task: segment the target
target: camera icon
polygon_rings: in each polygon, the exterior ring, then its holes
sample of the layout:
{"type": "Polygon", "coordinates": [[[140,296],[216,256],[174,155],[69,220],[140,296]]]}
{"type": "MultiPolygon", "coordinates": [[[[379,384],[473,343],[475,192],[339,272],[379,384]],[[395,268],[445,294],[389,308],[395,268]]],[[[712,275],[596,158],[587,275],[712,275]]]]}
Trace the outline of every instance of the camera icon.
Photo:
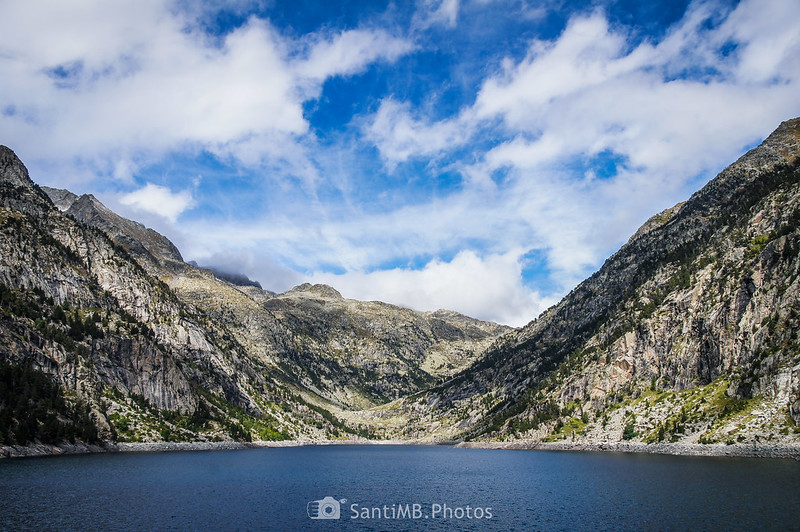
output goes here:
{"type": "Polygon", "coordinates": [[[331,496],[327,496],[322,499],[308,502],[307,507],[307,514],[312,519],[340,519],[340,503],[345,503],[346,499],[337,500],[331,496]]]}

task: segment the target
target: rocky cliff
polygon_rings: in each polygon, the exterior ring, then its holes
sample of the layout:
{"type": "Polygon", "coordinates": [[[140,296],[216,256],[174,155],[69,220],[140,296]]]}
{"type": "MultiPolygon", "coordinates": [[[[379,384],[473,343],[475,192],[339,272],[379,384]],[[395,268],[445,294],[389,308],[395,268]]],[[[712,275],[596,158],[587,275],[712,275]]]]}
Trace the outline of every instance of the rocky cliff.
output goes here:
{"type": "MultiPolygon", "coordinates": [[[[36,186],[12,151],[0,147],[0,362],[43,372],[58,384],[64,397],[63,423],[77,422],[76,412],[89,408],[100,438],[123,441],[306,438],[314,439],[371,435],[368,426],[346,425],[330,411],[369,407],[417,391],[467,366],[487,344],[509,328],[447,313],[423,314],[387,305],[346,300],[328,286],[302,286],[280,296],[251,286],[238,286],[217,278],[212,272],[184,263],[176,247],[160,234],[112,212],[92,196],[36,186]]],[[[20,414],[6,419],[3,441],[15,443],[22,432],[20,414]]],[[[20,397],[20,406],[33,398],[20,397]]],[[[30,422],[44,427],[43,419],[30,422]]]]}
{"type": "Polygon", "coordinates": [[[40,382],[39,372],[57,387],[38,384],[0,396],[0,421],[4,442],[51,437],[128,441],[378,437],[488,441],[662,444],[800,442],[800,118],[784,123],[758,147],[748,152],[685,202],[652,217],[597,272],[526,327],[515,330],[448,312],[420,313],[383,303],[348,300],[328,285],[301,285],[281,295],[221,279],[211,271],[184,263],[177,249],[162,235],[114,214],[92,196],[36,187],[11,149],[0,149],[0,373],[17,382],[40,382]]]}
{"type": "MultiPolygon", "coordinates": [[[[0,322],[0,362],[41,371],[60,384],[67,410],[58,414],[68,426],[74,408],[89,408],[101,438],[114,440],[272,438],[337,429],[322,413],[311,409],[267,367],[246,359],[242,349],[223,328],[209,322],[201,310],[181,302],[163,281],[153,275],[127,250],[114,242],[107,234],[60,212],[43,191],[28,179],[27,172],[10,149],[0,148],[0,286],[2,292],[0,322]]],[[[3,429],[5,442],[18,443],[19,419],[12,419],[3,429]]],[[[30,390],[22,389],[18,401],[22,412],[30,390]]]]}
{"type": "Polygon", "coordinates": [[[399,401],[372,415],[375,422],[385,424],[388,431],[409,436],[430,435],[432,426],[440,437],[485,440],[527,439],[532,440],[679,442],[683,443],[798,441],[800,417],[800,321],[800,171],[800,118],[784,123],[758,147],[747,153],[685,202],[652,217],[601,269],[528,326],[502,337],[479,361],[450,381],[426,393],[399,401]]]}
{"type": "Polygon", "coordinates": [[[138,262],[153,271],[158,272],[158,266],[163,267],[182,264],[183,260],[180,253],[173,243],[161,234],[138,223],[119,216],[104,205],[91,194],[78,196],[66,190],[41,187],[58,209],[80,222],[103,231],[117,244],[136,257],[138,262]]]}

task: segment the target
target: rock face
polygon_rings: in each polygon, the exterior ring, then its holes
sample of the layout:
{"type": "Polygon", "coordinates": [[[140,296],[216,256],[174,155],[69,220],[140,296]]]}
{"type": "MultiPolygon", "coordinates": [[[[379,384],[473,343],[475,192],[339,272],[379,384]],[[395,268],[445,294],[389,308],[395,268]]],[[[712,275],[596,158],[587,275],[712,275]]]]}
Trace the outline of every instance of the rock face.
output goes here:
{"type": "Polygon", "coordinates": [[[0,175],[2,175],[2,180],[9,185],[15,187],[26,187],[30,184],[30,180],[27,169],[22,165],[14,152],[10,149],[4,146],[0,146],[0,175]]]}
{"type": "MultiPolygon", "coordinates": [[[[283,295],[230,283],[203,269],[184,263],[176,247],[160,234],[113,212],[91,195],[78,196],[68,191],[38,187],[29,179],[27,170],[10,149],[0,146],[0,363],[35,367],[59,382],[72,404],[89,406],[102,438],[123,441],[307,438],[332,438],[371,434],[368,427],[344,423],[330,412],[371,407],[425,388],[469,365],[492,340],[511,329],[453,314],[420,313],[389,305],[346,300],[331,286],[301,285],[283,295]]],[[[15,428],[2,437],[13,440],[15,428]]],[[[68,409],[58,415],[71,417],[68,409]]]]}
{"type": "Polygon", "coordinates": [[[35,400],[61,406],[32,422],[0,410],[4,443],[13,444],[16,436],[69,421],[82,428],[93,421],[102,439],[124,441],[381,437],[422,439],[523,440],[529,446],[545,440],[591,445],[618,442],[627,444],[800,443],[800,118],[783,123],[763,144],[747,153],[686,201],[651,218],[598,271],[528,326],[515,330],[446,311],[421,313],[383,303],[348,300],[330,286],[305,284],[278,295],[247,283],[230,283],[208,270],[186,264],[168,239],[107,209],[95,197],[35,186],[13,151],[0,146],[0,364],[39,369],[62,387],[66,403],[20,395],[18,413],[35,400]]]}
{"type": "Polygon", "coordinates": [[[688,200],[651,218],[601,269],[531,324],[500,339],[480,360],[445,385],[420,396],[393,404],[390,412],[400,421],[386,430],[409,435],[429,435],[432,424],[446,438],[612,441],[755,442],[766,440],[798,440],[798,390],[800,386],[800,322],[800,171],[800,118],[783,123],[761,146],[748,152],[688,200]]]}
{"type": "Polygon", "coordinates": [[[423,389],[467,366],[496,338],[511,329],[492,323],[483,322],[455,314],[443,316],[419,312],[378,302],[363,302],[345,299],[334,288],[324,285],[300,285],[282,295],[221,282],[208,271],[194,269],[170,276],[166,281],[180,299],[200,307],[215,322],[225,326],[251,356],[264,363],[276,366],[299,387],[337,407],[351,410],[371,407],[423,389]]]}
{"type": "Polygon", "coordinates": [[[172,263],[182,264],[183,260],[179,251],[167,238],[137,222],[123,218],[106,207],[91,194],[86,194],[78,196],[66,190],[44,187],[40,187],[59,209],[80,222],[103,231],[117,244],[136,257],[138,261],[152,270],[157,271],[156,266],[166,267],[172,263]]]}

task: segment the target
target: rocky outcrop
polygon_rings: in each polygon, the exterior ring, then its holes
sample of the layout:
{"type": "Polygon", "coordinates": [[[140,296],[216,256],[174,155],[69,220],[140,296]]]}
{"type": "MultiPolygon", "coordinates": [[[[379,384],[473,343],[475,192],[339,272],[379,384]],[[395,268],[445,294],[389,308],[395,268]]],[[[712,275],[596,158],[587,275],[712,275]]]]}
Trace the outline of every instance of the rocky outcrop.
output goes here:
{"type": "Polygon", "coordinates": [[[606,440],[713,442],[752,442],[760,439],[793,440],[798,438],[796,373],[800,368],[798,312],[800,308],[800,183],[800,118],[784,123],[760,145],[732,164],[689,200],[651,218],[601,269],[527,327],[502,337],[479,361],[446,384],[416,399],[396,402],[393,411],[407,433],[422,434],[431,423],[439,423],[444,437],[606,440]]]}
{"type": "Polygon", "coordinates": [[[296,437],[314,439],[372,434],[357,422],[348,426],[329,412],[369,407],[421,390],[467,366],[480,355],[481,350],[509,328],[450,313],[420,313],[390,305],[347,300],[329,285],[301,285],[283,294],[231,283],[206,270],[184,263],[177,249],[165,237],[109,210],[92,195],[77,196],[65,190],[36,187],[15,154],[4,147],[0,203],[0,281],[4,293],[0,361],[33,366],[51,376],[80,402],[90,403],[99,429],[106,439],[132,440],[296,437]]]}
{"type": "Polygon", "coordinates": [[[21,163],[16,155],[12,150],[5,146],[0,146],[0,181],[12,187],[29,187],[32,183],[29,177],[27,169],[21,163]]]}
{"type": "Polygon", "coordinates": [[[68,210],[78,198],[76,194],[64,189],[59,189],[43,186],[41,188],[48,196],[56,207],[63,212],[68,210]]]}
{"type": "Polygon", "coordinates": [[[143,266],[147,267],[153,264],[163,267],[168,266],[173,263],[181,264],[183,260],[179,251],[169,239],[137,222],[121,217],[109,209],[92,195],[88,194],[78,196],[66,190],[47,187],[41,187],[58,209],[80,222],[103,231],[117,244],[136,257],[143,266]]]}
{"type": "Polygon", "coordinates": [[[800,118],[783,123],[763,144],[747,153],[686,201],[651,218],[597,272],[525,328],[514,330],[447,311],[420,313],[384,303],[348,300],[330,286],[305,284],[281,294],[228,282],[209,271],[184,263],[168,239],[112,212],[92,196],[36,187],[12,151],[0,147],[0,362],[31,366],[54,378],[76,405],[88,404],[103,437],[122,441],[372,438],[496,441],[515,441],[526,447],[554,441],[563,448],[628,448],[722,444],[751,449],[800,443],[800,118]]]}

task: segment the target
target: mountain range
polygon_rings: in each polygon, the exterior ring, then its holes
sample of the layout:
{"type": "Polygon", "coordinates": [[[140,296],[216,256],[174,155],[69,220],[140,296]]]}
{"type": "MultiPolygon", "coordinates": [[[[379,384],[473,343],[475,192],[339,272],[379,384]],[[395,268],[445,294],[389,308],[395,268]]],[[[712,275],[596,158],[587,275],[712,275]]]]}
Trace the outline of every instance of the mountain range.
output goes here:
{"type": "Polygon", "coordinates": [[[782,123],[764,142],[741,157],[688,200],[652,217],[593,275],[527,326],[515,329],[446,311],[420,312],[384,303],[348,300],[330,286],[305,284],[278,295],[245,278],[185,262],[179,251],[165,236],[114,213],[94,197],[36,185],[12,150],[0,146],[0,408],[0,444],[179,441],[377,439],[420,440],[727,443],[800,443],[800,171],[800,118],[782,123]]]}

